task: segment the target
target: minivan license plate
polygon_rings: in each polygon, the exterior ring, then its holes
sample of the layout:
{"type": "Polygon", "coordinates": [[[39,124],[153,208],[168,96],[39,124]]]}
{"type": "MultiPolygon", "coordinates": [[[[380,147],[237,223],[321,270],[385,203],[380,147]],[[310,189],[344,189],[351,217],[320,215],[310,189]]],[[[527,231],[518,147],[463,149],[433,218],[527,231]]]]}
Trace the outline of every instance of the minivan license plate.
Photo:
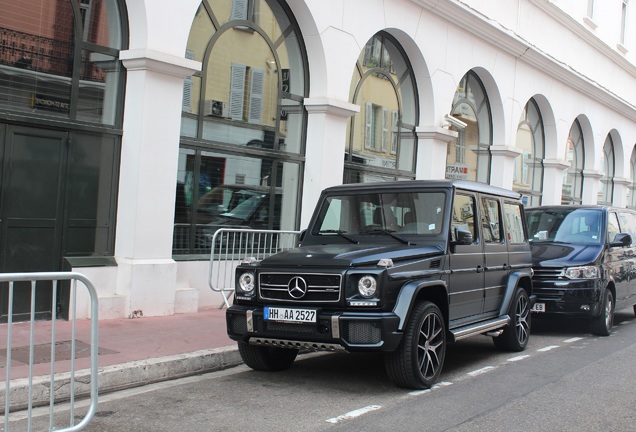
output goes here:
{"type": "Polygon", "coordinates": [[[316,323],[316,310],[310,309],[282,308],[280,307],[264,307],[264,320],[269,321],[287,322],[296,323],[316,323]]]}
{"type": "Polygon", "coordinates": [[[530,310],[533,312],[545,312],[545,303],[535,303],[532,309],[530,310]]]}

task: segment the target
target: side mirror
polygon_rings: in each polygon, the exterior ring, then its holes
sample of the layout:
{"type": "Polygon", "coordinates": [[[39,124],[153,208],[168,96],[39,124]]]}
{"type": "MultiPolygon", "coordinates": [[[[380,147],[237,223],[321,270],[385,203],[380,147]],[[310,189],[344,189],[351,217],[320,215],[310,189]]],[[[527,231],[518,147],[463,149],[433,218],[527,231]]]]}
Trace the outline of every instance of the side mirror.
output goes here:
{"type": "Polygon", "coordinates": [[[473,243],[473,237],[471,232],[467,230],[456,228],[455,232],[456,236],[456,241],[452,243],[455,245],[469,245],[473,243]]]}
{"type": "Polygon", "coordinates": [[[626,233],[618,233],[610,244],[611,247],[626,247],[631,245],[632,243],[632,238],[630,234],[626,233]]]}

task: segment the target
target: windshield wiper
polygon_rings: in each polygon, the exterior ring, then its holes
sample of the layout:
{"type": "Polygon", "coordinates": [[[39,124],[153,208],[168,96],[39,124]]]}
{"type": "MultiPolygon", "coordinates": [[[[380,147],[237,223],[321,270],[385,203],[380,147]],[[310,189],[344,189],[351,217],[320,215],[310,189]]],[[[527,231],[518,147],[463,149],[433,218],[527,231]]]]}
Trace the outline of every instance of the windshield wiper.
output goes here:
{"type": "Polygon", "coordinates": [[[320,234],[334,233],[344,238],[352,243],[356,244],[360,243],[355,239],[347,235],[345,231],[337,230],[329,229],[331,230],[322,230],[317,233],[320,234]]]}
{"type": "Polygon", "coordinates": [[[361,232],[361,234],[376,233],[382,233],[390,236],[398,240],[407,245],[415,245],[415,244],[404,238],[395,234],[394,235],[395,230],[379,229],[372,229],[374,230],[369,230],[361,232]]]}

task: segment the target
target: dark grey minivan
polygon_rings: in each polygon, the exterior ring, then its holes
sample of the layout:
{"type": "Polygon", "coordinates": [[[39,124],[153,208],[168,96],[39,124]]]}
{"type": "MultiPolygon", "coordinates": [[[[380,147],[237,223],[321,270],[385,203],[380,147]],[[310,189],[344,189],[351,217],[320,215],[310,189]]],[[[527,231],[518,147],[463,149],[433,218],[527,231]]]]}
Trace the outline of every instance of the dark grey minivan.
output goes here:
{"type": "Polygon", "coordinates": [[[567,206],[544,206],[526,209],[525,213],[533,258],[533,285],[537,300],[533,308],[534,315],[565,315],[589,318],[592,333],[606,336],[611,333],[614,311],[633,306],[636,314],[636,212],[627,209],[604,206],[571,205],[567,206]]]}

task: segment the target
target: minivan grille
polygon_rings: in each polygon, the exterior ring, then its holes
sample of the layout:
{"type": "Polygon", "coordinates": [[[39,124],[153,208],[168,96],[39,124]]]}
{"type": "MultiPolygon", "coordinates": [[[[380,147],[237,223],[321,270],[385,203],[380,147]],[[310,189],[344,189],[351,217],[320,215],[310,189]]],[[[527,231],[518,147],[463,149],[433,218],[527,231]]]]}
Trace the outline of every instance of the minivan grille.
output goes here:
{"type": "Polygon", "coordinates": [[[259,283],[260,297],[264,299],[271,300],[298,302],[336,302],[340,300],[341,286],[342,275],[338,274],[306,273],[297,274],[264,272],[259,274],[259,283]]]}
{"type": "Polygon", "coordinates": [[[564,276],[563,271],[564,270],[560,268],[556,269],[534,268],[534,277],[537,278],[546,278],[546,279],[550,278],[552,279],[557,278],[561,278],[564,276]]]}

